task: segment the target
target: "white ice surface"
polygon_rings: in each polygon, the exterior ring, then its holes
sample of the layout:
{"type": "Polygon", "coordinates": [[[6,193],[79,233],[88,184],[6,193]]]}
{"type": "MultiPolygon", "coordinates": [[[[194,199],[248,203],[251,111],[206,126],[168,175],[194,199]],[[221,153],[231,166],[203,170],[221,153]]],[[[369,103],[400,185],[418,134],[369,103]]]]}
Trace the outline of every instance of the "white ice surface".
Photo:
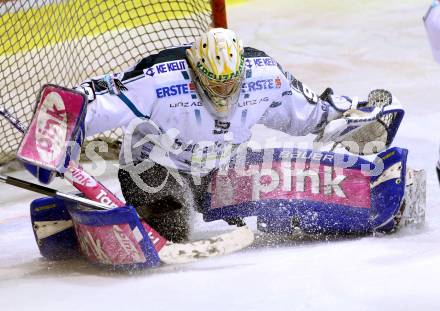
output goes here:
{"type": "MultiPolygon", "coordinates": [[[[242,35],[245,44],[265,50],[296,76],[318,92],[331,85],[338,94],[365,96],[373,88],[388,88],[397,96],[408,111],[394,144],[410,149],[409,163],[412,167],[426,169],[428,174],[427,223],[422,229],[407,229],[392,235],[333,241],[289,241],[276,246],[263,246],[261,241],[253,249],[227,256],[186,265],[162,267],[130,275],[106,272],[81,261],[49,262],[41,258],[33,238],[28,212],[30,201],[39,196],[7,186],[0,186],[0,310],[211,310],[440,310],[440,193],[434,170],[438,154],[440,123],[440,66],[433,62],[421,19],[430,1],[414,0],[384,0],[355,1],[351,0],[269,1],[257,0],[229,8],[229,25],[242,35]]],[[[224,230],[225,226],[217,222],[205,224],[197,217],[194,237],[224,230]]],[[[116,169],[110,166],[106,175],[99,178],[107,185],[117,189],[116,169]]],[[[270,137],[286,137],[258,126],[254,138],[261,140],[270,137]]],[[[53,185],[67,191],[72,189],[60,181],[53,185]]],[[[17,176],[29,178],[22,171],[17,176]]]]}

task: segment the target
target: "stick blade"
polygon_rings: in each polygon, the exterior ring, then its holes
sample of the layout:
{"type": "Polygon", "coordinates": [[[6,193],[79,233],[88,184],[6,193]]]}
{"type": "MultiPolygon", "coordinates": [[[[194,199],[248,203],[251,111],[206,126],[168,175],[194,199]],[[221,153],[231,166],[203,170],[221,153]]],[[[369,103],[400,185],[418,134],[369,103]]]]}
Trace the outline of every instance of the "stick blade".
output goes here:
{"type": "Polygon", "coordinates": [[[200,259],[214,257],[235,252],[250,246],[254,240],[254,232],[247,226],[243,226],[229,232],[204,240],[185,243],[186,244],[168,242],[161,250],[159,254],[161,261],[167,264],[181,264],[195,261],[200,259]]]}

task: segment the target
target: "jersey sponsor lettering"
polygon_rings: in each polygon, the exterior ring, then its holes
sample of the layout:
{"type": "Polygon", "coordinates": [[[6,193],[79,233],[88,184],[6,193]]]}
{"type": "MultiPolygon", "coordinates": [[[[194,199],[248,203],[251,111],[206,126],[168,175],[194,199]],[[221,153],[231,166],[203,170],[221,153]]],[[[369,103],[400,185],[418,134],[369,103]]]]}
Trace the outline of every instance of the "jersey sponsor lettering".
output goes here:
{"type": "Polygon", "coordinates": [[[156,72],[159,74],[176,71],[179,70],[185,70],[186,68],[184,59],[179,61],[175,61],[166,63],[163,63],[155,65],[156,72]]]}
{"type": "Polygon", "coordinates": [[[163,87],[156,89],[156,94],[158,98],[162,98],[179,95],[185,94],[189,94],[190,90],[190,88],[189,84],[185,83],[186,84],[180,84],[168,86],[163,87]]]}
{"type": "Polygon", "coordinates": [[[192,107],[197,107],[202,106],[202,103],[199,101],[185,102],[179,101],[181,102],[173,102],[169,104],[169,107],[172,108],[176,108],[181,107],[185,108],[192,107]]]}
{"type": "Polygon", "coordinates": [[[153,77],[157,72],[157,74],[161,74],[176,71],[181,71],[186,70],[186,62],[185,60],[181,60],[179,61],[175,61],[164,63],[157,64],[144,70],[144,74],[148,76],[153,77]]]}
{"type": "Polygon", "coordinates": [[[267,79],[254,81],[246,82],[242,84],[242,91],[245,92],[251,92],[265,90],[279,88],[281,87],[281,81],[278,77],[274,79],[267,79]]]}
{"type": "Polygon", "coordinates": [[[245,64],[247,68],[252,68],[253,66],[257,67],[270,66],[277,66],[277,64],[272,58],[268,57],[260,57],[258,58],[250,58],[246,59],[245,64]]]}
{"type": "Polygon", "coordinates": [[[238,107],[243,107],[256,105],[263,102],[267,102],[269,101],[269,97],[264,97],[262,98],[249,99],[242,101],[238,102],[238,107]]]}

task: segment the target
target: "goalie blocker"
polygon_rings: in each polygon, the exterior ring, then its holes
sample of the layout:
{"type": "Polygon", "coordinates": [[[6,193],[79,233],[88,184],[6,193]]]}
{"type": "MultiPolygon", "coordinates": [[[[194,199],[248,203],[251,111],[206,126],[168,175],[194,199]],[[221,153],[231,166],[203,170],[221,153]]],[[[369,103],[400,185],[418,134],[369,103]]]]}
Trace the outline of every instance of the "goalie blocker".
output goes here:
{"type": "Polygon", "coordinates": [[[63,173],[67,170],[70,159],[74,160],[79,157],[80,147],[82,143],[84,131],[84,120],[86,112],[86,107],[87,99],[85,95],[77,91],[54,85],[49,84],[43,86],[40,92],[34,114],[28,129],[21,142],[16,155],[17,159],[23,163],[25,168],[33,174],[41,182],[46,184],[51,181],[56,172],[63,173]]]}

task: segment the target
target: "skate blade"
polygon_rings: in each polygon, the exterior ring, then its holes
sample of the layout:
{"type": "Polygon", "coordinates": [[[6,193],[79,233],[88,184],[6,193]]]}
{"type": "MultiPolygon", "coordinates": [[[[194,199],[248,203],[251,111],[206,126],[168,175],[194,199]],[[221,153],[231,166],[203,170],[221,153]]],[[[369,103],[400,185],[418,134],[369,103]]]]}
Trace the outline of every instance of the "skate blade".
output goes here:
{"type": "Polygon", "coordinates": [[[168,242],[160,251],[159,254],[161,261],[167,264],[178,264],[192,262],[200,259],[214,257],[238,251],[251,245],[254,240],[254,232],[247,226],[243,226],[229,232],[204,240],[185,243],[186,244],[168,242]]]}

